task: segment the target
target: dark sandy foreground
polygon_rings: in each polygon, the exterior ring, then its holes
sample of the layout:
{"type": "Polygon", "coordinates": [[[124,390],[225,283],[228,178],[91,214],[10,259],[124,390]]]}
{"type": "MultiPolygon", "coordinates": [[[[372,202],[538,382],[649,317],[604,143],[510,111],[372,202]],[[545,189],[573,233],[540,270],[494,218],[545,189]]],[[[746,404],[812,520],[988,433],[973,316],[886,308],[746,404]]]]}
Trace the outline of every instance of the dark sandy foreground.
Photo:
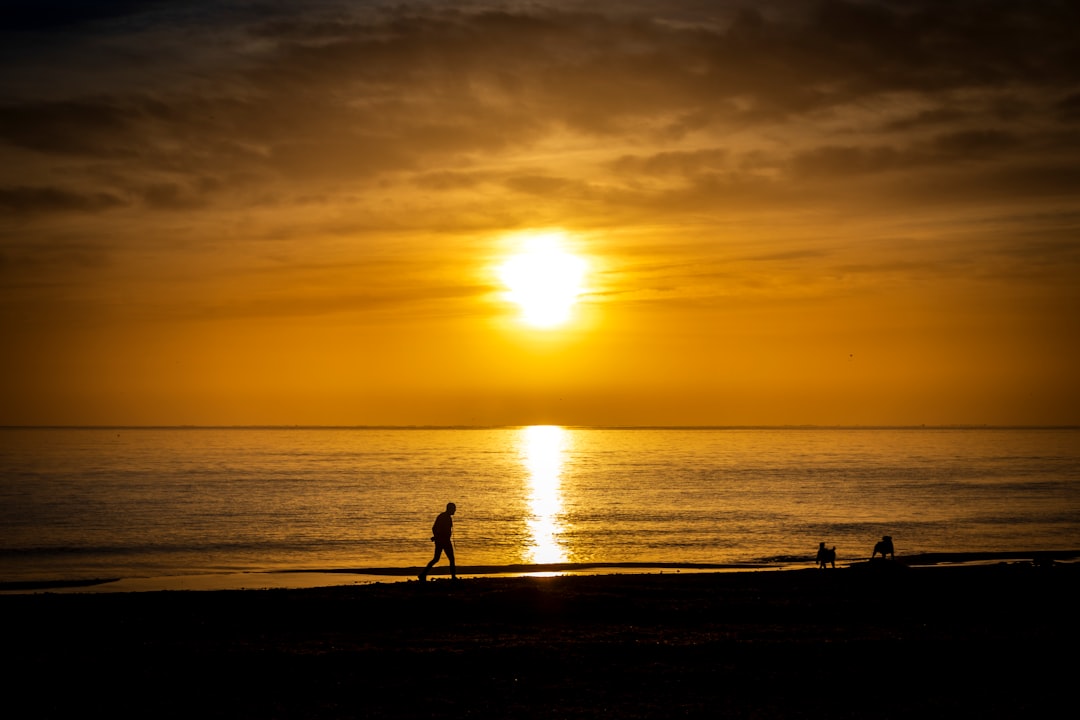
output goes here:
{"type": "Polygon", "coordinates": [[[487,578],[292,590],[0,596],[4,627],[4,702],[7,717],[439,718],[661,718],[686,717],[799,718],[1052,717],[1075,705],[1080,630],[1080,564],[1037,567],[1027,564],[916,568],[881,562],[842,569],[538,578],[487,578]]]}

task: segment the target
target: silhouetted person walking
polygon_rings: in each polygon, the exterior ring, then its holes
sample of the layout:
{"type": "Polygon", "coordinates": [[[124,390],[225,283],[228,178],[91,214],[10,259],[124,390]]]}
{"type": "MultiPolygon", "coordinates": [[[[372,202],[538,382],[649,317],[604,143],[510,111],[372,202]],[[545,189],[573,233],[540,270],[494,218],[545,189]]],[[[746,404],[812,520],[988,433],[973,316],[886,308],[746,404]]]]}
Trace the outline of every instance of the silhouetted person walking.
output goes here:
{"type": "Polygon", "coordinates": [[[431,540],[435,543],[434,556],[419,576],[419,581],[426,581],[427,574],[435,563],[439,561],[444,551],[449,561],[452,579],[457,580],[454,550],[452,542],[453,522],[452,516],[456,513],[456,505],[451,502],[446,505],[446,510],[438,515],[432,527],[432,536],[431,540]]]}

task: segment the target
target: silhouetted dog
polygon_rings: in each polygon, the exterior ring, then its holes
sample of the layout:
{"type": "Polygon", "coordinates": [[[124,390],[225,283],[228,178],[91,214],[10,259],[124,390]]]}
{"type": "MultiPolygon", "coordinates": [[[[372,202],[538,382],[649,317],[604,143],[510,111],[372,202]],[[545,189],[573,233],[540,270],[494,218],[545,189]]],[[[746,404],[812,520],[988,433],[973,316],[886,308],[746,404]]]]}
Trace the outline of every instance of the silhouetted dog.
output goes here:
{"type": "Polygon", "coordinates": [[[894,548],[892,538],[891,536],[883,536],[882,540],[875,544],[871,558],[872,561],[880,552],[882,559],[885,559],[887,554],[894,559],[894,548]]]}
{"type": "Polygon", "coordinates": [[[824,542],[820,542],[817,554],[817,562],[819,568],[826,568],[827,565],[831,565],[835,569],[836,550],[835,546],[831,548],[826,548],[824,542]]]}

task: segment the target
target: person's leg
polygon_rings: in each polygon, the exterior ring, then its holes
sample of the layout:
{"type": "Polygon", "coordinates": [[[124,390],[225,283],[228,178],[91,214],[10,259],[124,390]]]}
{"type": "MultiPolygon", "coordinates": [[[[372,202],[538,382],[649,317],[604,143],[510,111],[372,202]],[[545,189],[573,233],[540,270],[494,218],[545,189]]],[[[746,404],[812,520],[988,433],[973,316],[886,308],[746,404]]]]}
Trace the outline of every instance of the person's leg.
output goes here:
{"type": "Polygon", "coordinates": [[[426,580],[426,576],[434,564],[438,562],[442,554],[442,547],[436,542],[433,559],[426,565],[424,570],[420,573],[419,578],[422,581],[426,580]]]}
{"type": "Polygon", "coordinates": [[[445,549],[448,560],[449,561],[452,579],[457,579],[456,572],[456,567],[454,551],[452,543],[448,543],[445,549]]]}

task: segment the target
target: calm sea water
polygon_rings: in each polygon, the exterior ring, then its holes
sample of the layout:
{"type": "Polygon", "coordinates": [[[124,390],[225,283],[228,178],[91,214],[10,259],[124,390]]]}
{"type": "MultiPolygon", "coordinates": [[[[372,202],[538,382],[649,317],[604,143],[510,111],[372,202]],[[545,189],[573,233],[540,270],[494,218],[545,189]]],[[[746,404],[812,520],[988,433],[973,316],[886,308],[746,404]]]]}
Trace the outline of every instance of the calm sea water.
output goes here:
{"type": "Polygon", "coordinates": [[[457,504],[455,539],[460,566],[564,562],[649,562],[730,563],[783,562],[812,557],[820,540],[836,546],[839,562],[865,559],[881,534],[893,535],[899,554],[947,551],[1060,550],[1080,547],[1080,429],[598,429],[527,427],[482,429],[198,429],[0,429],[0,581],[184,575],[294,569],[330,569],[420,566],[429,559],[431,521],[449,500],[457,504]]]}

